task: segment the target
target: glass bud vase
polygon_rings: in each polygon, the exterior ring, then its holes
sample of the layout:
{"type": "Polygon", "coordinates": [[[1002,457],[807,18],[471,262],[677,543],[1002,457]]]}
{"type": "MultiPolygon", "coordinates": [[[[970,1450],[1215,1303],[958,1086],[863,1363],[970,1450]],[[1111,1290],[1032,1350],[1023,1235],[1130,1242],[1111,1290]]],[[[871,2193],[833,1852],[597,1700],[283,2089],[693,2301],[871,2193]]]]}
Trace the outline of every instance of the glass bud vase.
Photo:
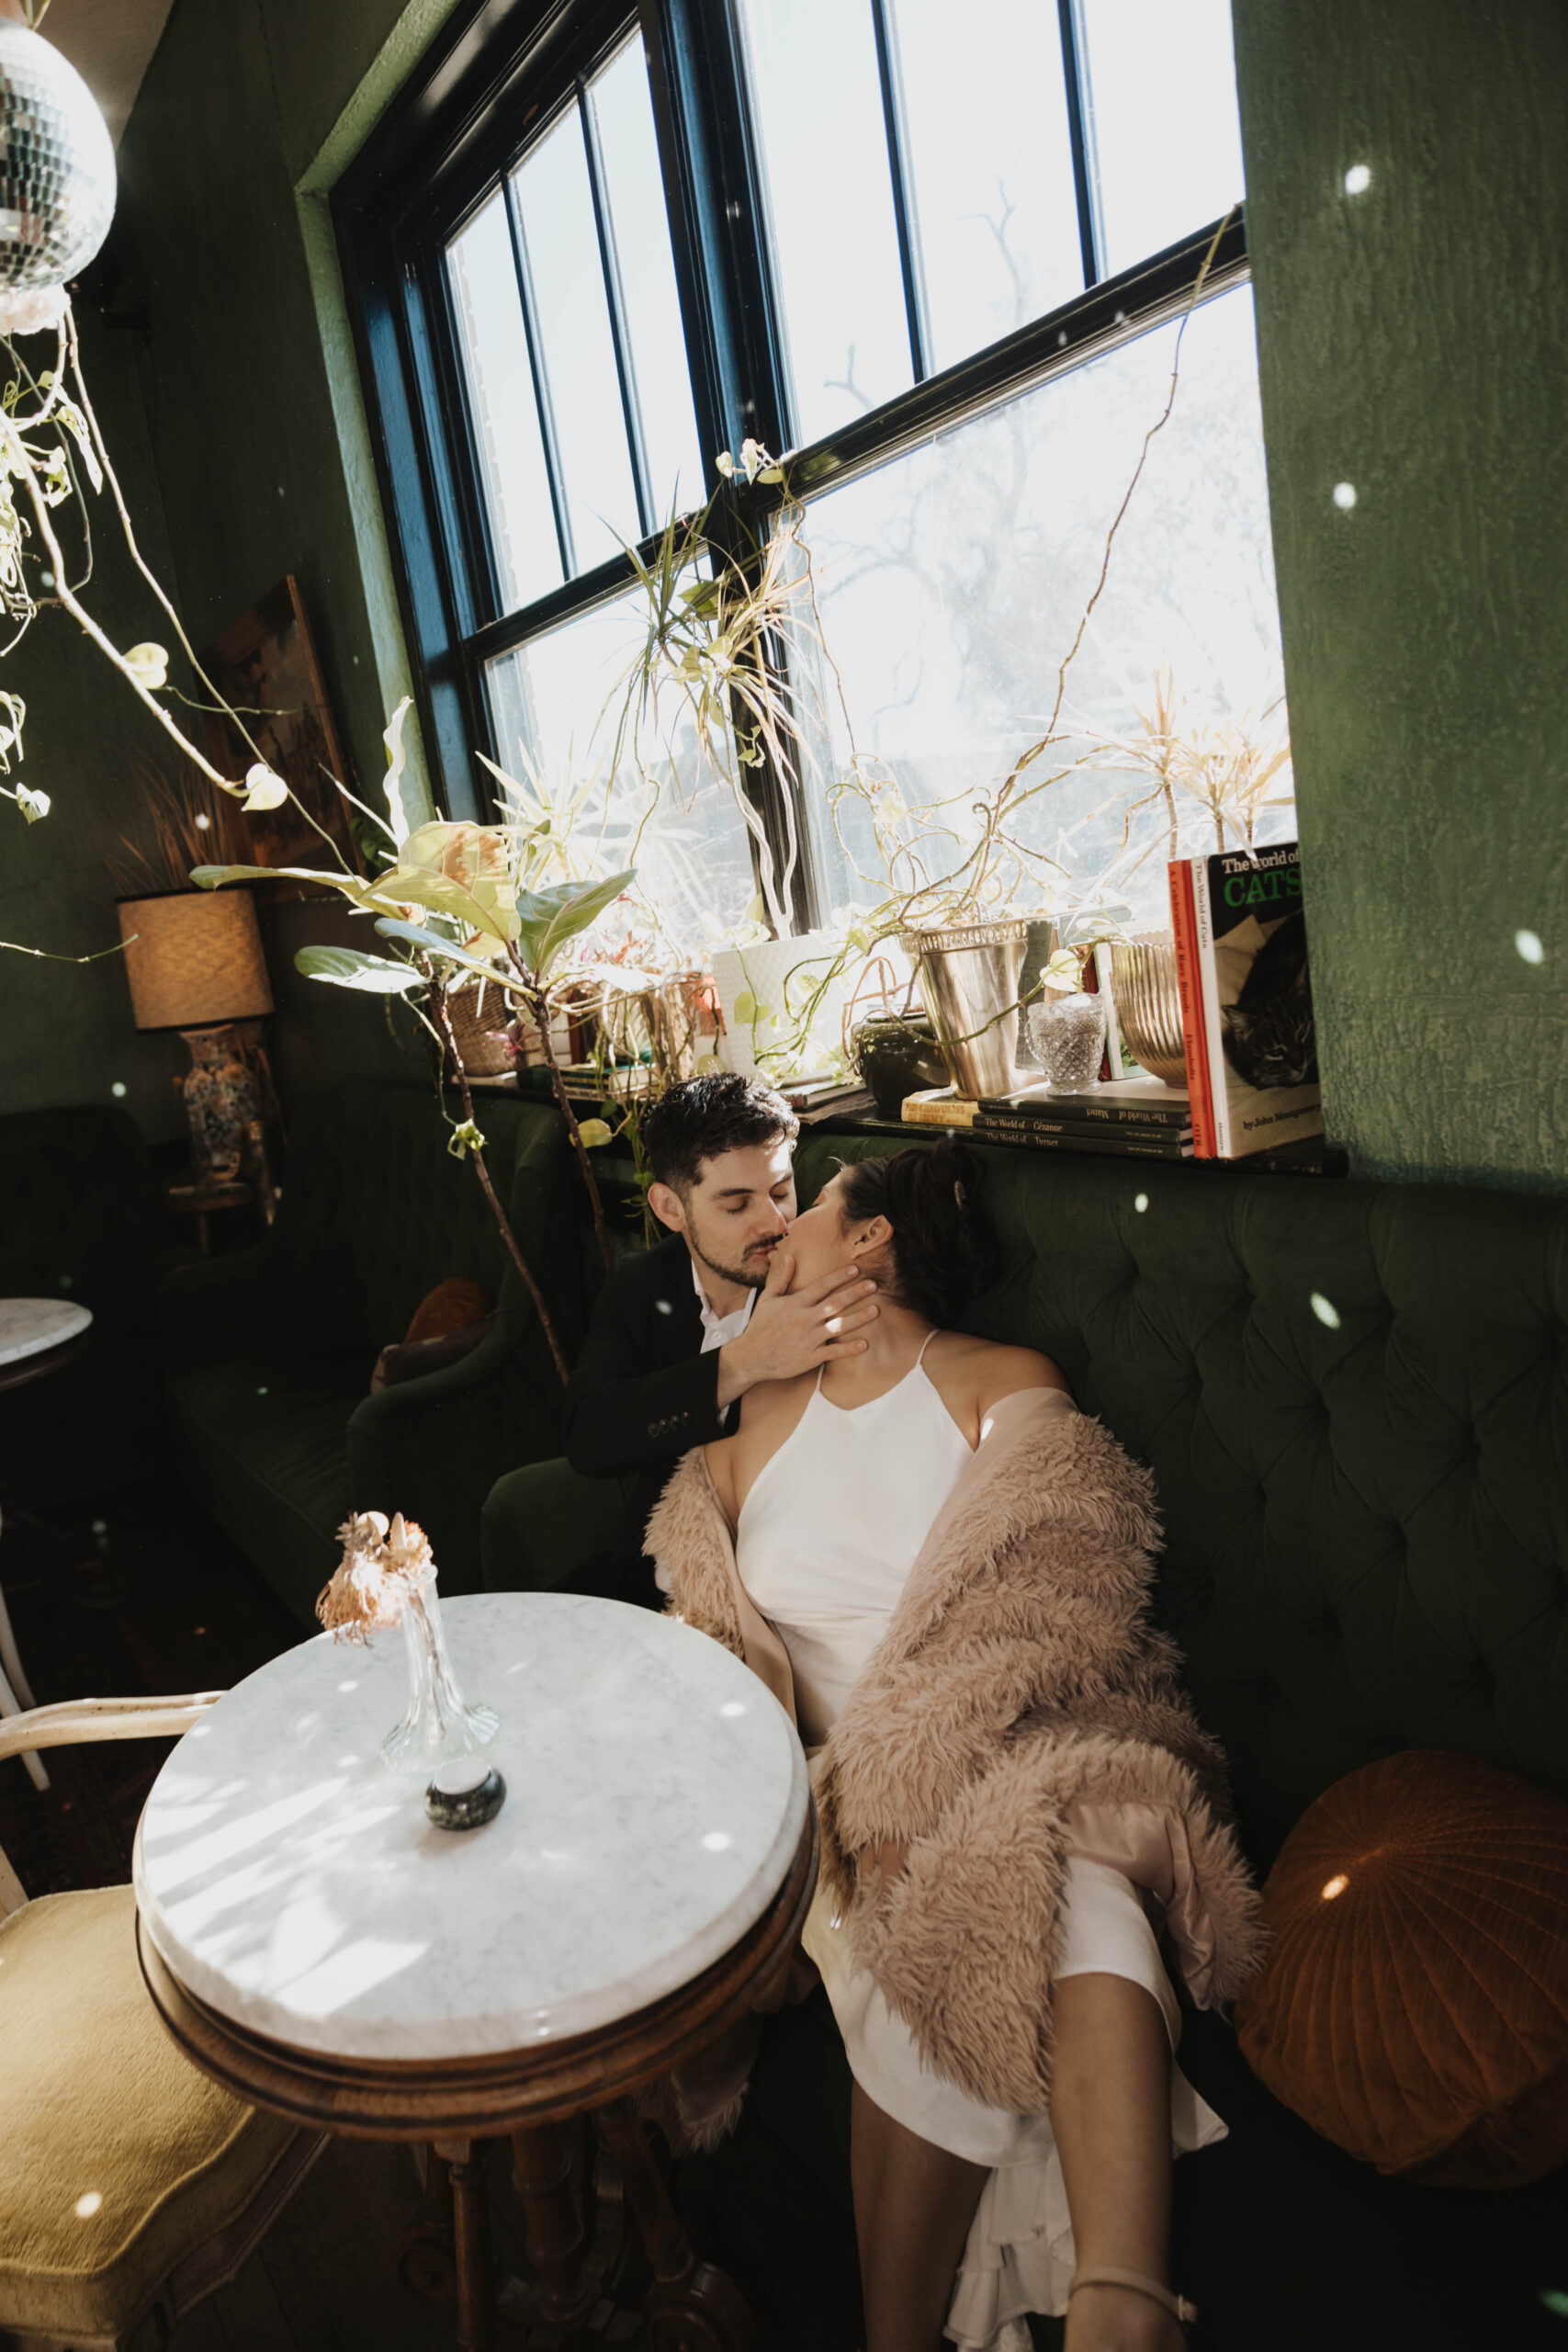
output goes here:
{"type": "Polygon", "coordinates": [[[486,1705],[466,1703],[454,1679],[446,1646],[434,1577],[424,1588],[412,1592],[401,1615],[409,1673],[409,1702],[405,1716],[382,1742],[382,1759],[391,1770],[427,1782],[440,1765],[462,1757],[485,1755],[495,1746],[501,1729],[499,1714],[486,1705]]]}
{"type": "Polygon", "coordinates": [[[1028,1034],[1048,1086],[1055,1091],[1081,1092],[1098,1086],[1105,1039],[1105,1005],[1099,994],[1051,992],[1031,1011],[1028,1034]]]}

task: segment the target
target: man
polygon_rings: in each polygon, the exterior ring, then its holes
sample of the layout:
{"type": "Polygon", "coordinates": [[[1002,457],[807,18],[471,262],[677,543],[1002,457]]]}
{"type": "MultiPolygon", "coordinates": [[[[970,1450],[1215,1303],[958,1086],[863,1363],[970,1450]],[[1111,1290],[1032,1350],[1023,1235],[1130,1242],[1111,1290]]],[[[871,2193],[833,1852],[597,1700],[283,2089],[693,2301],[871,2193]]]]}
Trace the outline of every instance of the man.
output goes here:
{"type": "Polygon", "coordinates": [[[874,1286],[852,1266],[792,1295],[786,1235],[796,1208],[792,1159],[799,1124],[782,1096],[760,1080],[718,1073],[678,1083],[655,1102],[643,1122],[643,1145],[653,1173],[649,1204],[671,1238],[622,1265],[606,1282],[565,1402],[564,1447],[572,1468],[589,1476],[637,1479],[615,1559],[597,1588],[652,1607],[660,1603],[640,1544],[648,1513],[680,1455],[722,1434],[739,1399],[758,1382],[789,1378],[865,1347],[853,1333],[875,1316],[874,1286]]]}

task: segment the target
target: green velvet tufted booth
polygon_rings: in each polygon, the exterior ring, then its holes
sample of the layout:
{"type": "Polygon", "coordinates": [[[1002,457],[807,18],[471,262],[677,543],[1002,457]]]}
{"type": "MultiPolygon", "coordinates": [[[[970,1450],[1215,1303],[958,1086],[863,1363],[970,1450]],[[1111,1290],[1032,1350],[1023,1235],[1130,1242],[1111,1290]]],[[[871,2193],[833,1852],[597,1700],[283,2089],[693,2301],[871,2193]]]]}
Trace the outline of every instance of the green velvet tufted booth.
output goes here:
{"type": "MultiPolygon", "coordinates": [[[[505,1469],[557,1452],[558,1388],[531,1302],[508,1260],[472,1168],[452,1157],[429,1089],[360,1079],[311,1100],[299,1114],[290,1141],[276,1225],[260,1248],[180,1271],[164,1295],[170,1397],[196,1481],[218,1518],[303,1621],[337,1557],[333,1533],[350,1509],[402,1510],[430,1532],[445,1591],[477,1586],[479,1510],[489,1488],[505,1469]],[[401,1338],[421,1298],[453,1275],[479,1280],[499,1299],[493,1331],[462,1362],[369,1396],[369,1376],[381,1346],[401,1338]]],[[[580,1242],[563,1125],[555,1110],[496,1094],[480,1102],[489,1170],[527,1260],[541,1281],[570,1358],[584,1328],[580,1242]]]]}

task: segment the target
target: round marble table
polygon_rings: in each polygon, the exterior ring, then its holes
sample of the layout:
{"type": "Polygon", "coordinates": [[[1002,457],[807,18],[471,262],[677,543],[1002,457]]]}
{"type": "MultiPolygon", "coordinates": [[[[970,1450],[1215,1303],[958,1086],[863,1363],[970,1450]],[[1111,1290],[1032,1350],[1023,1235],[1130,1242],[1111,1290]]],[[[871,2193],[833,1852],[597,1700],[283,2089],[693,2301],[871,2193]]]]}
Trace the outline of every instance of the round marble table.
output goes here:
{"type": "MultiPolygon", "coordinates": [[[[86,1307],[60,1299],[0,1298],[0,1391],[45,1376],[74,1356],[94,1317],[86,1307]]],[[[3,1595],[0,1589],[0,1713],[15,1714],[34,1706],[33,1697],[21,1664],[3,1595]]],[[[48,1774],[37,1755],[28,1752],[22,1759],[35,1785],[41,1790],[50,1787],[48,1774]]]]}
{"type": "Polygon", "coordinates": [[[144,1973],[168,2025],[197,2062],[248,2098],[318,2126],[359,2136],[429,2140],[451,2165],[461,2343],[485,2344],[492,2328],[480,2143],[511,2135],[547,2315],[560,2321],[582,2300],[558,2127],[589,2111],[623,2165],[673,2331],[680,2300],[710,2292],[682,2240],[630,2107],[628,2094],[696,2054],[747,2015],[786,1967],[813,1889],[816,1838],[805,1760],[793,1727],[764,1686],[726,1650],[675,1621],[604,1600],[548,1593],[458,1597],[441,1604],[455,1673],[466,1694],[498,1709],[506,1804],[486,1826],[455,1835],[427,1821],[420,1785],[389,1773],[378,1751],[406,1699],[402,1635],[384,1634],[366,1647],[308,1640],[235,1687],[180,1743],[160,1772],[138,1828],[134,1870],[144,1973]]]}

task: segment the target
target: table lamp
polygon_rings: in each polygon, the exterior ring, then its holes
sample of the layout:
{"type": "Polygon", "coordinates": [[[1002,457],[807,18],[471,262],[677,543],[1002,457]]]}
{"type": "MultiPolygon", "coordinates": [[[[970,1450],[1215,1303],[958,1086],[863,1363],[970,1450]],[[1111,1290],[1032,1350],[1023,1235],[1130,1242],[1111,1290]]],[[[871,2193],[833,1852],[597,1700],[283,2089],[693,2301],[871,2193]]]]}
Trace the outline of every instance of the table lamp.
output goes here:
{"type": "Polygon", "coordinates": [[[260,1091],[255,1074],[244,1060],[231,1023],[270,1014],[273,1005],[252,893],[241,888],[214,892],[197,890],[119,901],[118,909],[136,1027],[141,1031],[178,1030],[190,1050],[193,1063],[183,1088],[197,1179],[211,1184],[232,1183],[239,1175],[251,1124],[261,1119],[260,1091]]]}

